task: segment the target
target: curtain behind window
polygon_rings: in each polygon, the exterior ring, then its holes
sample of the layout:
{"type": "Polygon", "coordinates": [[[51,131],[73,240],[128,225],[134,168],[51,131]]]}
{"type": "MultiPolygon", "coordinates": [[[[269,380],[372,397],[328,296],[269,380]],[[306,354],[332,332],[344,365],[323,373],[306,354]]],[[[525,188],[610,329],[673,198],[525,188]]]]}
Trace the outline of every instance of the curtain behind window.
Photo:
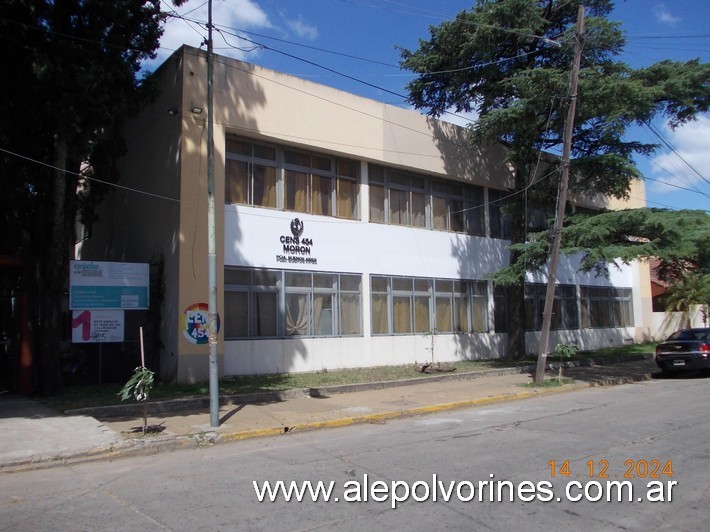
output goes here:
{"type": "Polygon", "coordinates": [[[227,159],[225,171],[225,202],[229,204],[235,204],[239,203],[244,204],[248,202],[247,190],[248,174],[248,164],[245,162],[227,159]]]}
{"type": "Polygon", "coordinates": [[[285,209],[300,212],[307,212],[307,186],[308,176],[306,173],[291,171],[290,170],[285,172],[285,209]]]}
{"type": "Polygon", "coordinates": [[[253,205],[276,208],[276,169],[273,167],[267,167],[259,165],[254,165],[253,188],[253,205]]]}
{"type": "Polygon", "coordinates": [[[290,293],[286,295],[286,334],[290,336],[293,335],[308,335],[308,318],[310,314],[309,298],[308,294],[294,294],[290,293]]]}

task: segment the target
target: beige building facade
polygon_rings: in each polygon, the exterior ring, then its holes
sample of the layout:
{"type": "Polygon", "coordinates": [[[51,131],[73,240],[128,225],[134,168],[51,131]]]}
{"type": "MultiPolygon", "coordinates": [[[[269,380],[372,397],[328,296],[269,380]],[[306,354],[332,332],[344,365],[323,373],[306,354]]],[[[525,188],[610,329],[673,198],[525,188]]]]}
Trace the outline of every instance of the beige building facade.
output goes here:
{"type": "MultiPolygon", "coordinates": [[[[505,216],[500,207],[512,186],[512,170],[505,163],[502,145],[471,150],[463,128],[406,110],[218,55],[214,64],[215,153],[220,375],[237,375],[291,372],[505,356],[507,338],[503,300],[486,277],[508,262],[505,216]]],[[[206,55],[201,50],[185,46],[173,54],[155,74],[162,92],[125,130],[129,150],[121,162],[121,183],[103,204],[100,221],[77,252],[78,259],[163,263],[162,300],[156,302],[161,318],[160,377],[183,383],[208,379],[208,348],[205,334],[208,291],[206,55]]],[[[561,297],[551,343],[570,342],[587,349],[648,338],[652,315],[648,266],[639,263],[611,270],[609,280],[578,272],[575,257],[565,257],[558,273],[561,297]]],[[[536,313],[545,275],[530,275],[530,310],[536,313]]],[[[638,183],[629,203],[595,206],[615,208],[643,206],[644,188],[638,183]]],[[[529,352],[536,352],[539,333],[532,318],[526,340],[529,352]]]]}

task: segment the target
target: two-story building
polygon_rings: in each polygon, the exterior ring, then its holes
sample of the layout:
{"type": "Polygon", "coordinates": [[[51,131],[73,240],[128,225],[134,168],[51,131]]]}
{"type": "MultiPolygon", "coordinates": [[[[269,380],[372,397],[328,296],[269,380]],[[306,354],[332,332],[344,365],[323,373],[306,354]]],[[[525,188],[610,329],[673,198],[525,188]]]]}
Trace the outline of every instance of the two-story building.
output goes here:
{"type": "MultiPolygon", "coordinates": [[[[396,107],[218,55],[214,63],[214,139],[216,195],[220,374],[230,375],[328,370],[348,367],[405,364],[428,360],[447,361],[505,356],[507,340],[506,308],[487,276],[508,262],[509,235],[504,208],[513,177],[502,145],[471,149],[463,128],[396,107]]],[[[162,92],[125,130],[129,152],[120,162],[122,180],[102,206],[100,221],[78,250],[79,259],[146,262],[160,256],[164,262],[160,368],[162,379],[184,381],[207,380],[209,351],[204,333],[208,286],[206,53],[186,46],[175,52],[155,74],[162,92]]],[[[648,266],[641,263],[610,270],[609,280],[578,272],[574,258],[563,258],[558,274],[559,289],[551,342],[568,341],[586,349],[647,338],[651,309],[648,266]]],[[[545,275],[529,276],[527,351],[536,352],[544,293],[545,275]]],[[[583,207],[619,208],[621,204],[600,201],[583,207]]],[[[643,183],[637,183],[631,197],[644,198],[643,183]]],[[[633,200],[624,207],[643,206],[644,200],[633,200]]]]}

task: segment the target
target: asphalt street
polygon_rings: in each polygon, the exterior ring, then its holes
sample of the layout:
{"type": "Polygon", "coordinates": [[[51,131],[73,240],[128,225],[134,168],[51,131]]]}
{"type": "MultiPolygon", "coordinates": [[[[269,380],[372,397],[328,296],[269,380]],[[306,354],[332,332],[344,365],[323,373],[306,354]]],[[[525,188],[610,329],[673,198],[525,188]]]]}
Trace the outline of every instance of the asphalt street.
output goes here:
{"type": "Polygon", "coordinates": [[[49,469],[10,472],[0,475],[0,530],[115,530],[138,529],[175,530],[360,530],[364,528],[496,530],[704,530],[707,523],[706,496],[709,486],[707,441],[710,425],[706,413],[709,396],[708,378],[655,380],[608,388],[595,388],[507,403],[319,431],[288,434],[146,456],[82,463],[49,469]],[[302,502],[284,500],[282,492],[275,502],[259,501],[257,490],[278,481],[334,482],[330,502],[312,502],[308,493],[302,502]],[[587,501],[600,496],[608,481],[629,481],[621,501],[587,501]],[[502,501],[488,499],[489,486],[502,487],[502,501]],[[414,490],[406,500],[394,502],[393,493],[404,496],[405,484],[414,490]],[[660,482],[663,493],[648,494],[650,482],[660,482]],[[514,501],[509,500],[506,482],[512,487],[514,501]],[[448,503],[444,494],[453,481],[448,503]]]}

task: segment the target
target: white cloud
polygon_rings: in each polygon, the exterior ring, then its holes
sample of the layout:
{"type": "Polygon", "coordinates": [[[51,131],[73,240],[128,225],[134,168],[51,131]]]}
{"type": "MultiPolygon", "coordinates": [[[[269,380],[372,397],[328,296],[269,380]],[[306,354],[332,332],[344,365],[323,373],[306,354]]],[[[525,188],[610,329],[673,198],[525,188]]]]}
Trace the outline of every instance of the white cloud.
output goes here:
{"type": "Polygon", "coordinates": [[[681,21],[681,18],[674,15],[666,9],[665,4],[657,4],[654,10],[655,16],[658,21],[664,24],[674,25],[681,21]]]}
{"type": "Polygon", "coordinates": [[[677,192],[687,192],[675,187],[697,189],[707,192],[710,188],[706,180],[710,177],[710,115],[701,115],[696,121],[690,122],[673,130],[666,126],[661,132],[665,140],[675,149],[675,153],[667,149],[658,155],[652,158],[651,177],[664,182],[660,183],[655,181],[648,185],[653,191],[666,193],[677,192]],[[669,183],[675,186],[669,186],[663,183],[669,183]]]}
{"type": "Polygon", "coordinates": [[[314,40],[318,38],[319,33],[317,27],[314,26],[307,23],[300,14],[297,19],[287,19],[286,22],[288,27],[297,35],[302,38],[310,40],[314,40]]]}
{"type": "Polygon", "coordinates": [[[473,111],[467,112],[456,112],[454,108],[449,108],[445,113],[440,116],[440,120],[454,124],[460,126],[465,127],[474,123],[477,121],[479,116],[477,112],[473,111]]]}
{"type": "MultiPolygon", "coordinates": [[[[214,46],[217,53],[239,59],[247,58],[247,54],[253,45],[234,36],[239,33],[235,29],[264,29],[273,27],[266,12],[253,0],[214,0],[213,5],[213,22],[217,30],[223,30],[222,37],[215,31],[213,35],[214,46]]],[[[199,48],[207,38],[208,4],[202,0],[190,0],[175,10],[182,18],[171,17],[166,21],[164,34],[161,39],[161,48],[158,53],[158,58],[144,66],[152,69],[161,63],[174,51],[184,44],[199,48]]],[[[164,9],[171,4],[165,2],[164,9]]]]}

